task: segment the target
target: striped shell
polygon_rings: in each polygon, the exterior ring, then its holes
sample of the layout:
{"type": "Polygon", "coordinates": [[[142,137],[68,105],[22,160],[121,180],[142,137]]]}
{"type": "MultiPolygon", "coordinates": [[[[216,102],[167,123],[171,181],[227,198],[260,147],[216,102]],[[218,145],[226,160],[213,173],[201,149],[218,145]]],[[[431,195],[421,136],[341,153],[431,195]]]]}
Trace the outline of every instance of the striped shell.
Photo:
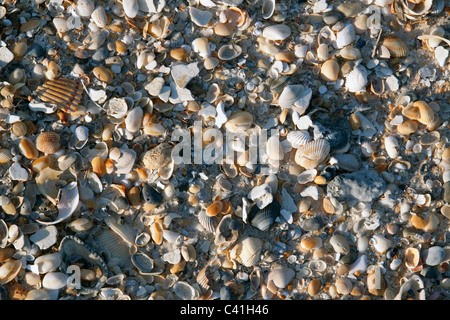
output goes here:
{"type": "Polygon", "coordinates": [[[431,124],[435,121],[435,117],[434,112],[428,104],[424,101],[417,101],[413,103],[413,107],[417,107],[420,115],[418,119],[417,120],[421,123],[425,125],[427,125],[431,124]]]}
{"type": "Polygon", "coordinates": [[[60,150],[60,138],[58,134],[54,132],[43,132],[37,137],[36,142],[36,148],[40,151],[47,154],[53,154],[60,150]]]}
{"type": "Polygon", "coordinates": [[[10,259],[1,265],[0,270],[0,284],[2,285],[7,283],[11,281],[18,275],[21,270],[22,266],[22,262],[23,261],[19,260],[10,259]]]}
{"type": "Polygon", "coordinates": [[[306,169],[312,169],[316,167],[321,163],[328,157],[330,150],[330,145],[327,140],[322,139],[318,139],[310,142],[298,148],[295,157],[295,162],[306,169]]]}
{"type": "Polygon", "coordinates": [[[6,163],[7,162],[11,160],[13,156],[12,156],[11,152],[7,149],[0,149],[0,164],[6,163]]]}
{"type": "Polygon", "coordinates": [[[199,213],[198,218],[198,220],[201,225],[208,231],[212,233],[214,233],[216,229],[217,225],[217,223],[216,219],[212,216],[207,215],[205,210],[203,210],[199,213]]]}
{"type": "Polygon", "coordinates": [[[359,65],[350,72],[346,77],[346,81],[345,86],[348,91],[357,93],[365,90],[366,85],[368,81],[367,77],[368,75],[367,69],[363,66],[359,65]]]}
{"type": "Polygon", "coordinates": [[[25,138],[22,138],[19,145],[19,149],[22,154],[28,159],[37,159],[39,156],[39,152],[36,148],[32,141],[28,138],[24,137],[25,138]]]}
{"type": "Polygon", "coordinates": [[[383,42],[383,44],[390,52],[393,57],[405,57],[408,51],[408,48],[404,42],[398,37],[396,36],[388,36],[383,42]]]}
{"type": "Polygon", "coordinates": [[[262,242],[259,238],[248,237],[239,243],[231,250],[230,254],[231,258],[236,259],[240,263],[247,267],[253,266],[259,262],[262,248],[262,242]]]}

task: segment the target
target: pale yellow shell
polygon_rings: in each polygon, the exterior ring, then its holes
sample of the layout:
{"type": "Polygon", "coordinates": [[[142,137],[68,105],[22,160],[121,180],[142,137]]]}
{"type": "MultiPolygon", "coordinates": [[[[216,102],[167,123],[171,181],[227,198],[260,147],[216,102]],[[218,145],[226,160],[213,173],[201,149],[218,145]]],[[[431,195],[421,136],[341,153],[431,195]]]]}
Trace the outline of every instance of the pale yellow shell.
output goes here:
{"type": "Polygon", "coordinates": [[[7,149],[0,149],[0,164],[6,163],[7,162],[11,160],[13,156],[12,156],[11,152],[7,149]]]}
{"type": "Polygon", "coordinates": [[[328,157],[330,150],[330,146],[327,140],[322,139],[318,139],[310,142],[305,145],[298,148],[295,157],[295,162],[306,169],[312,169],[316,167],[321,163],[328,157]]]}
{"type": "Polygon", "coordinates": [[[425,125],[429,125],[433,123],[435,119],[434,111],[431,108],[425,101],[417,101],[413,103],[413,106],[418,108],[420,116],[417,120],[421,123],[425,125]]]}
{"type": "Polygon", "coordinates": [[[333,82],[337,80],[339,75],[339,66],[338,62],[334,59],[331,59],[324,62],[321,68],[320,75],[321,73],[321,78],[326,81],[333,82]]]}
{"type": "Polygon", "coordinates": [[[37,137],[36,142],[36,148],[40,151],[47,154],[53,154],[60,150],[60,138],[58,134],[54,132],[43,132],[37,137]]]}
{"type": "Polygon", "coordinates": [[[19,149],[22,154],[28,159],[37,159],[39,156],[39,152],[32,141],[29,139],[25,137],[23,138],[22,138],[20,143],[19,145],[19,149]]]}

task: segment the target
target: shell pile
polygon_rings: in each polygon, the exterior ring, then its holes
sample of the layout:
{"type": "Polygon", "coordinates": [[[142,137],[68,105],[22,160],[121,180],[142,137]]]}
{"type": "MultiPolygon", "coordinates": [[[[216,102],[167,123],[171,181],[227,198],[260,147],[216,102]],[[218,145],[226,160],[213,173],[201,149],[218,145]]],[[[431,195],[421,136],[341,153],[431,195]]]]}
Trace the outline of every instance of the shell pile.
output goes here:
{"type": "Polygon", "coordinates": [[[444,0],[307,0],[191,0],[187,1],[143,0],[77,0],[69,1],[19,0],[0,3],[0,300],[71,299],[135,300],[208,299],[268,300],[273,299],[450,300],[450,156],[449,125],[450,116],[449,3],[444,0]]]}

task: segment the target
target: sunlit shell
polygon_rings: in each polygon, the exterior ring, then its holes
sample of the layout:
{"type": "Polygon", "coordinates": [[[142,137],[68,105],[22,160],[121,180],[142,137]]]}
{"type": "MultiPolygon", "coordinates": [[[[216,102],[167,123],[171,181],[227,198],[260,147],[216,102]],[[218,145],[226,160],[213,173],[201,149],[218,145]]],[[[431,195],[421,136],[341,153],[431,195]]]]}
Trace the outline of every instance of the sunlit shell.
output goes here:
{"type": "Polygon", "coordinates": [[[353,24],[348,24],[336,34],[336,45],[338,49],[340,49],[350,44],[354,41],[355,41],[356,35],[356,30],[353,24]]]}
{"type": "Polygon", "coordinates": [[[316,272],[324,272],[327,268],[327,263],[324,261],[320,259],[314,259],[309,262],[308,267],[311,271],[316,272]]]}
{"type": "Polygon", "coordinates": [[[278,99],[278,102],[281,108],[291,108],[299,115],[303,115],[308,107],[312,96],[312,90],[302,85],[285,85],[278,99]]]}
{"type": "Polygon", "coordinates": [[[274,12],[275,8],[275,0],[264,0],[262,6],[262,17],[263,19],[267,19],[271,18],[274,12]]]}
{"type": "Polygon", "coordinates": [[[105,102],[105,107],[107,111],[107,114],[115,118],[120,119],[125,116],[128,110],[128,104],[127,104],[125,99],[123,98],[111,98],[106,104],[105,102]]]}
{"type": "Polygon", "coordinates": [[[253,266],[259,262],[262,248],[262,242],[259,238],[248,237],[243,240],[239,243],[231,250],[230,254],[232,258],[237,260],[240,263],[247,267],[253,266]]]}
{"type": "Polygon", "coordinates": [[[266,147],[266,153],[271,160],[280,161],[284,159],[284,150],[280,142],[280,138],[279,135],[273,135],[267,140],[266,147]]]}
{"type": "Polygon", "coordinates": [[[60,180],[59,178],[63,171],[58,171],[47,167],[38,173],[36,177],[36,184],[40,192],[55,205],[57,204],[57,200],[59,189],[57,184],[60,180]]]}
{"type": "Polygon", "coordinates": [[[199,286],[205,291],[209,290],[210,288],[210,276],[211,278],[210,270],[210,266],[207,265],[199,272],[196,278],[196,280],[199,286]]]}
{"type": "Polygon", "coordinates": [[[173,285],[173,290],[175,294],[179,299],[186,300],[194,300],[198,298],[199,294],[197,290],[188,283],[184,281],[178,281],[173,285]]]}
{"type": "Polygon", "coordinates": [[[427,14],[430,10],[433,4],[433,0],[413,1],[415,0],[401,0],[399,1],[404,11],[405,16],[411,19],[416,19],[423,15],[427,14]]]}
{"type": "Polygon", "coordinates": [[[374,247],[377,252],[383,254],[392,246],[392,241],[391,241],[387,239],[383,236],[378,234],[375,234],[370,240],[370,242],[374,247]]]}
{"type": "Polygon", "coordinates": [[[144,125],[144,131],[145,133],[150,135],[151,136],[159,136],[163,135],[166,131],[166,129],[161,123],[149,122],[144,125]]]}
{"type": "Polygon", "coordinates": [[[397,139],[393,136],[389,136],[384,139],[384,145],[386,152],[390,158],[394,159],[399,156],[398,146],[399,148],[399,143],[397,139]]]}
{"type": "Polygon", "coordinates": [[[106,173],[106,168],[105,163],[101,157],[95,157],[92,161],[92,168],[93,172],[97,174],[99,177],[103,177],[106,173]]]}
{"type": "Polygon", "coordinates": [[[63,111],[68,112],[76,112],[78,109],[83,97],[83,89],[82,85],[79,81],[60,77],[59,78],[45,82],[42,86],[40,86],[36,89],[36,93],[39,97],[41,101],[50,103],[55,104],[62,108],[63,111]]]}
{"type": "Polygon", "coordinates": [[[159,245],[162,243],[163,239],[163,227],[161,222],[159,221],[155,221],[150,227],[150,234],[153,241],[158,245],[159,245]]]}
{"type": "Polygon", "coordinates": [[[142,123],[144,113],[141,107],[135,107],[129,112],[128,113],[125,122],[126,127],[129,132],[133,133],[137,132],[140,128],[142,123]]]}
{"type": "Polygon", "coordinates": [[[301,240],[300,245],[304,250],[311,250],[319,248],[322,246],[322,239],[319,237],[314,236],[312,237],[306,237],[301,240]]]}
{"type": "Polygon", "coordinates": [[[221,212],[222,212],[223,206],[223,205],[222,201],[216,201],[214,202],[206,208],[206,213],[207,215],[212,217],[215,216],[221,212]]]}
{"type": "Polygon", "coordinates": [[[76,180],[67,185],[59,191],[60,197],[57,204],[58,211],[58,215],[55,221],[47,221],[35,220],[42,224],[49,225],[56,224],[67,219],[74,213],[78,206],[79,202],[79,194],[76,180]]]}
{"type": "Polygon", "coordinates": [[[120,220],[112,216],[110,216],[105,218],[105,222],[109,228],[122,238],[127,244],[130,247],[134,245],[136,236],[136,233],[132,226],[128,224],[121,223],[120,220]]]}
{"type": "Polygon", "coordinates": [[[419,275],[414,274],[408,279],[402,278],[400,283],[401,285],[400,289],[398,293],[394,298],[394,300],[411,300],[409,299],[418,300],[426,300],[426,292],[424,282],[419,275]],[[411,292],[413,295],[413,297],[410,297],[411,292]]]}
{"type": "Polygon", "coordinates": [[[182,48],[175,48],[177,49],[172,49],[169,54],[171,55],[169,56],[178,61],[184,61],[187,59],[188,55],[188,53],[186,49],[182,48]]]}
{"type": "Polygon", "coordinates": [[[287,139],[290,143],[293,148],[297,148],[310,142],[311,138],[308,132],[306,131],[290,131],[287,136],[287,139]]]}
{"type": "Polygon", "coordinates": [[[228,45],[223,45],[218,51],[217,56],[222,60],[231,60],[236,58],[241,55],[242,51],[241,47],[235,44],[226,44],[228,45]]]}
{"type": "Polygon", "coordinates": [[[34,172],[38,172],[42,170],[47,167],[51,167],[54,163],[54,159],[53,156],[49,155],[45,155],[47,156],[40,157],[33,161],[31,167],[34,172]]]}
{"type": "Polygon", "coordinates": [[[321,282],[320,279],[311,279],[310,283],[308,284],[307,291],[310,296],[316,296],[319,291],[321,286],[321,282]]]}
{"type": "Polygon", "coordinates": [[[277,288],[282,289],[286,288],[295,276],[295,272],[293,269],[285,267],[280,267],[282,268],[276,268],[271,271],[268,276],[268,283],[273,280],[273,282],[277,288]]]}
{"type": "Polygon", "coordinates": [[[350,251],[350,249],[349,244],[347,240],[343,235],[335,234],[330,238],[330,243],[336,253],[344,254],[348,254],[350,251]]]}
{"type": "Polygon", "coordinates": [[[312,169],[317,167],[321,163],[325,161],[329,154],[330,150],[330,145],[327,140],[323,139],[319,139],[310,142],[305,145],[299,147],[296,152],[295,157],[295,162],[306,169],[312,169]]]}
{"type": "Polygon", "coordinates": [[[420,253],[418,249],[413,247],[409,247],[411,248],[407,248],[405,252],[405,264],[408,268],[412,269],[418,266],[420,262],[420,253]]]}
{"type": "Polygon", "coordinates": [[[225,128],[230,131],[235,133],[240,131],[244,131],[250,128],[254,121],[254,115],[246,111],[239,111],[230,115],[227,122],[225,124],[225,128]]]}
{"type": "Polygon", "coordinates": [[[401,134],[407,136],[416,132],[418,131],[419,125],[418,121],[414,120],[406,120],[401,124],[397,126],[397,131],[401,134]]]}
{"type": "Polygon", "coordinates": [[[14,134],[19,137],[22,137],[26,135],[28,131],[27,126],[24,122],[21,121],[19,122],[14,123],[11,129],[14,134]]]}
{"type": "Polygon", "coordinates": [[[357,60],[361,58],[361,54],[360,50],[352,46],[346,46],[339,51],[340,56],[343,58],[347,60],[357,60]]]}
{"type": "Polygon", "coordinates": [[[19,149],[22,154],[28,159],[37,159],[39,155],[39,152],[32,141],[29,139],[25,137],[23,138],[22,138],[19,145],[19,149]]]}
{"type": "Polygon", "coordinates": [[[393,57],[405,57],[408,51],[408,48],[404,42],[398,37],[396,36],[388,36],[383,42],[383,44],[390,52],[393,57]]]}
{"type": "Polygon", "coordinates": [[[318,59],[323,61],[328,60],[330,56],[329,53],[329,49],[327,44],[323,43],[319,45],[317,49],[317,57],[318,59]]]}
{"type": "Polygon", "coordinates": [[[336,59],[332,59],[325,61],[321,67],[320,76],[321,74],[322,79],[326,81],[333,82],[337,80],[339,75],[339,65],[336,59]]]}
{"type": "Polygon", "coordinates": [[[80,232],[88,230],[93,227],[93,225],[92,221],[86,218],[79,218],[72,221],[68,224],[68,227],[74,232],[80,232]]]}
{"type": "Polygon", "coordinates": [[[6,163],[7,162],[11,160],[13,156],[12,156],[11,152],[7,149],[0,149],[0,164],[6,163]]]}
{"type": "Polygon", "coordinates": [[[344,295],[349,294],[351,291],[353,286],[351,281],[347,278],[343,277],[345,278],[340,278],[336,280],[335,284],[337,292],[344,295]]]}
{"type": "Polygon", "coordinates": [[[52,290],[56,290],[61,289],[67,285],[68,277],[66,274],[59,272],[51,272],[46,274],[42,280],[42,285],[44,289],[52,290]]]}
{"type": "Polygon", "coordinates": [[[258,206],[253,206],[249,214],[248,219],[250,221],[251,225],[258,229],[262,231],[268,231],[275,222],[276,218],[280,215],[280,204],[276,201],[274,201],[262,209],[259,209],[258,206]]]}
{"type": "Polygon", "coordinates": [[[425,101],[417,101],[413,103],[413,107],[417,108],[419,112],[419,117],[417,120],[421,123],[425,125],[429,125],[433,123],[435,119],[434,111],[431,108],[425,101]]]}
{"type": "Polygon", "coordinates": [[[284,40],[288,37],[289,37],[291,33],[291,29],[286,25],[280,24],[276,24],[278,25],[274,25],[266,27],[263,31],[262,36],[268,40],[277,41],[284,40]]]}
{"type": "Polygon", "coordinates": [[[153,169],[158,169],[168,164],[172,161],[171,153],[172,149],[172,146],[166,143],[162,143],[146,152],[143,156],[142,161],[143,165],[148,169],[155,170],[153,169]]]}
{"type": "MultiPolygon", "coordinates": [[[[223,13],[220,14],[223,14],[226,21],[227,22],[241,29],[243,29],[249,25],[247,24],[248,18],[248,13],[244,10],[241,8],[234,6],[233,6],[221,12],[223,13]]],[[[223,22],[222,18],[221,21],[223,22]]]]}
{"type": "Polygon", "coordinates": [[[108,22],[108,18],[105,10],[103,6],[98,6],[91,14],[91,18],[98,27],[102,28],[106,27],[106,26],[108,22]]]}
{"type": "Polygon", "coordinates": [[[193,50],[199,54],[202,58],[207,58],[211,53],[211,51],[209,43],[208,38],[204,37],[200,37],[193,40],[191,45],[193,50]]]}
{"type": "Polygon", "coordinates": [[[368,75],[367,69],[363,66],[359,65],[350,72],[346,77],[345,88],[350,92],[358,93],[362,91],[364,91],[368,81],[367,77],[368,75]]]}
{"type": "Polygon", "coordinates": [[[202,210],[198,215],[198,220],[201,226],[202,226],[208,231],[212,233],[214,233],[216,229],[217,225],[217,221],[214,216],[211,216],[207,215],[205,210],[202,210]]]}
{"type": "Polygon", "coordinates": [[[47,154],[53,154],[60,150],[60,138],[58,134],[54,132],[43,132],[37,137],[36,142],[36,148],[40,151],[47,154]]]}
{"type": "Polygon", "coordinates": [[[125,174],[129,173],[132,169],[136,160],[137,155],[135,151],[131,149],[120,148],[120,155],[119,157],[114,163],[116,170],[115,172],[118,174],[125,174]]]}
{"type": "Polygon", "coordinates": [[[18,275],[21,270],[22,266],[22,262],[23,261],[19,260],[10,259],[3,263],[0,267],[0,284],[3,285],[13,280],[18,275]]]}

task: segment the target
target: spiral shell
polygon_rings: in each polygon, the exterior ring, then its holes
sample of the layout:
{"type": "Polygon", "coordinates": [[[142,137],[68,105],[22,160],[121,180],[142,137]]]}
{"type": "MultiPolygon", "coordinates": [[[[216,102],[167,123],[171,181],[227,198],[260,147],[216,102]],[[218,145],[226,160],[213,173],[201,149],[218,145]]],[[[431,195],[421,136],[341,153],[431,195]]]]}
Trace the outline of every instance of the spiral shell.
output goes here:
{"type": "Polygon", "coordinates": [[[319,139],[310,142],[305,145],[299,147],[295,155],[295,162],[306,169],[312,169],[317,167],[321,163],[325,161],[329,154],[330,150],[330,145],[328,141],[324,139],[319,139]]]}
{"type": "Polygon", "coordinates": [[[36,148],[40,151],[47,154],[53,154],[59,151],[60,147],[60,138],[58,134],[54,132],[43,132],[37,137],[36,142],[36,148]]]}

